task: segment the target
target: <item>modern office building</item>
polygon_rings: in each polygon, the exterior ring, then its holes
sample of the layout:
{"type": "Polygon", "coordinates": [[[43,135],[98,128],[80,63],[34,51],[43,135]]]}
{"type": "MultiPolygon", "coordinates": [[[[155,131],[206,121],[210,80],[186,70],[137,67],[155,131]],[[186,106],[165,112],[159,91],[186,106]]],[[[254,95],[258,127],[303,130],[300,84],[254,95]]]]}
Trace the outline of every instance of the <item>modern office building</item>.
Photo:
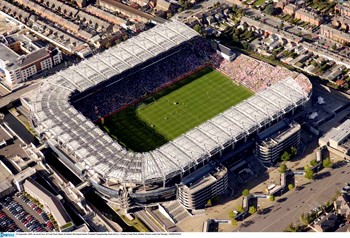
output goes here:
{"type": "Polygon", "coordinates": [[[276,162],[284,151],[289,151],[292,146],[297,148],[300,143],[300,131],[301,127],[298,123],[294,122],[290,122],[286,119],[258,134],[257,138],[256,147],[256,156],[263,164],[268,165],[272,165],[276,163],[276,162]]]}
{"type": "Polygon", "coordinates": [[[31,179],[27,179],[23,184],[24,191],[31,195],[31,196],[37,200],[44,206],[45,210],[51,214],[54,218],[59,226],[60,230],[64,231],[67,228],[74,228],[74,225],[70,217],[65,209],[59,199],[39,184],[33,180],[31,179]]]}
{"type": "Polygon", "coordinates": [[[350,150],[350,140],[349,142],[350,134],[350,118],[343,123],[337,127],[332,129],[322,137],[319,140],[319,145],[322,146],[328,146],[328,147],[333,149],[338,152],[339,152],[339,155],[343,155],[344,156],[349,154],[350,150]]]}
{"type": "Polygon", "coordinates": [[[52,49],[42,48],[30,53],[21,55],[16,52],[10,48],[6,45],[1,43],[0,46],[0,80],[4,82],[7,86],[12,87],[19,83],[23,82],[27,80],[32,76],[42,71],[49,69],[58,64],[62,62],[62,56],[61,52],[57,49],[52,49]]]}
{"type": "Polygon", "coordinates": [[[207,164],[207,165],[198,170],[194,173],[184,178],[180,184],[178,184],[177,198],[184,207],[189,210],[194,209],[200,209],[204,208],[208,201],[217,195],[225,193],[228,187],[228,175],[226,167],[217,167],[212,164],[207,164]]]}

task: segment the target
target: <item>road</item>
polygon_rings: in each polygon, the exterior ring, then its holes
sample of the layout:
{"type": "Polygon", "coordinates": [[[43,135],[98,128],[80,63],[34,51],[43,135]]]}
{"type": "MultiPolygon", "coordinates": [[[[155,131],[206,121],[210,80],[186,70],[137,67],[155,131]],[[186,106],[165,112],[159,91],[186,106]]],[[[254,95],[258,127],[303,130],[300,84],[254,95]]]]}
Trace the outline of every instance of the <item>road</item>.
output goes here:
{"type": "MultiPolygon", "coordinates": [[[[272,206],[270,211],[265,215],[255,215],[246,221],[234,231],[251,232],[281,232],[292,222],[298,222],[302,213],[307,213],[315,207],[325,203],[331,199],[337,190],[341,190],[345,183],[350,181],[350,166],[344,165],[341,167],[330,170],[324,170],[319,173],[324,178],[317,179],[309,184],[305,185],[303,189],[299,191],[295,189],[291,192],[286,193],[285,195],[276,199],[276,203],[272,206]],[[279,198],[284,202],[277,202],[279,198]]],[[[295,180],[299,180],[297,176],[295,180]]]]}
{"type": "Polygon", "coordinates": [[[25,93],[35,89],[39,86],[40,82],[35,82],[33,83],[10,94],[5,96],[0,99],[0,108],[2,108],[9,104],[9,103],[14,101],[18,99],[25,93]]]}
{"type": "Polygon", "coordinates": [[[157,224],[155,224],[155,222],[148,216],[146,212],[142,210],[143,211],[140,211],[136,212],[137,216],[154,232],[165,232],[165,230],[159,228],[157,224]]]}
{"type": "MultiPolygon", "coordinates": [[[[181,21],[185,22],[191,18],[191,17],[200,12],[204,12],[207,11],[208,8],[217,2],[217,0],[207,0],[197,4],[190,9],[188,10],[186,10],[180,13],[175,14],[173,18],[181,21]]],[[[224,1],[219,1],[222,2],[226,2],[224,1]]]]}

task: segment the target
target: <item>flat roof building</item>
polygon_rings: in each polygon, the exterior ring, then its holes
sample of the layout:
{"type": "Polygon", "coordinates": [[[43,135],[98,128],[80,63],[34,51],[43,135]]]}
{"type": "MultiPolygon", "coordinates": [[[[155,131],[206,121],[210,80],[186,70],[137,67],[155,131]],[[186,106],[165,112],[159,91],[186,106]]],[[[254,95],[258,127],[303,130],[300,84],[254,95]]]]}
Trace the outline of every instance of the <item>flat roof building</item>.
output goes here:
{"type": "Polygon", "coordinates": [[[57,197],[55,196],[39,184],[33,180],[32,179],[28,179],[23,183],[24,191],[25,191],[40,202],[44,206],[45,210],[52,214],[57,223],[60,228],[60,230],[65,230],[61,227],[65,227],[67,224],[72,223],[71,219],[63,206],[57,197]]]}
{"type": "Polygon", "coordinates": [[[200,209],[204,208],[207,203],[209,199],[211,199],[215,196],[225,193],[228,187],[228,182],[227,167],[219,167],[212,164],[208,164],[203,167],[199,169],[194,173],[184,178],[178,186],[177,198],[183,206],[187,209],[200,209]]]}
{"type": "Polygon", "coordinates": [[[279,158],[284,151],[289,151],[292,146],[297,148],[300,143],[300,133],[301,127],[298,123],[294,122],[289,122],[288,120],[284,120],[262,132],[258,134],[257,138],[256,149],[256,155],[259,160],[264,164],[268,165],[272,165],[276,163],[279,158]]]}
{"type": "Polygon", "coordinates": [[[8,86],[11,88],[17,84],[25,81],[37,73],[51,68],[55,65],[59,64],[63,60],[61,52],[57,49],[50,50],[46,48],[42,48],[29,53],[24,55],[20,55],[6,45],[2,43],[0,45],[0,80],[4,82],[8,86]]]}
{"type": "Polygon", "coordinates": [[[1,160],[0,162],[0,198],[1,198],[13,192],[14,191],[14,187],[12,183],[11,183],[13,176],[12,172],[7,167],[1,160]]]}
{"type": "Polygon", "coordinates": [[[343,123],[337,127],[332,129],[322,137],[319,140],[319,145],[322,146],[328,146],[344,154],[349,154],[350,146],[350,140],[349,142],[350,136],[350,118],[343,123]]]}

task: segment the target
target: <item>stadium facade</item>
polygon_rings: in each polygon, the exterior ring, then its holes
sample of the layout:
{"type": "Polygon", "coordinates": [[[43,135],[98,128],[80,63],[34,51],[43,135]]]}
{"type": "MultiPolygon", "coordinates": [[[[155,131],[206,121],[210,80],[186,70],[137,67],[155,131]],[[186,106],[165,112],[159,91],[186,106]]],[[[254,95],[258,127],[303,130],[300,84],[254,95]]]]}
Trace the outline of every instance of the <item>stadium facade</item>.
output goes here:
{"type": "Polygon", "coordinates": [[[234,148],[235,144],[240,141],[268,126],[307,102],[312,93],[291,77],[284,79],[202,124],[184,134],[152,151],[140,153],[130,151],[111,138],[88,118],[70,104],[71,95],[77,92],[82,93],[109,82],[114,77],[143,64],[147,65],[150,60],[198,37],[197,33],[182,23],[173,21],[161,24],[121,44],[54,75],[47,78],[37,91],[33,105],[32,120],[33,126],[42,141],[47,143],[66,165],[83,179],[89,180],[94,187],[106,198],[127,207],[131,204],[137,206],[173,198],[176,196],[177,186],[183,177],[194,172],[200,168],[216,155],[221,155],[222,151],[234,148]]]}

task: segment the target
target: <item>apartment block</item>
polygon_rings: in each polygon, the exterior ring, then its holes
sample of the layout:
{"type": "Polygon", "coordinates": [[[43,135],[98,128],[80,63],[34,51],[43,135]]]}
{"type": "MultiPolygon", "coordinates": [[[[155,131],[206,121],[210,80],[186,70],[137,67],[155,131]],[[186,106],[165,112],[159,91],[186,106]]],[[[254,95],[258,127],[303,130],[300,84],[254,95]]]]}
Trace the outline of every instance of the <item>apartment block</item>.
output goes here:
{"type": "Polygon", "coordinates": [[[305,22],[307,22],[313,25],[320,26],[320,25],[322,21],[321,17],[320,17],[316,14],[312,12],[310,12],[304,9],[300,9],[295,12],[295,18],[300,19],[305,22]]]}
{"type": "Polygon", "coordinates": [[[54,66],[62,62],[62,55],[60,51],[55,48],[51,49],[47,48],[43,48],[39,49],[27,54],[21,55],[17,53],[6,45],[2,43],[0,45],[0,80],[5,84],[11,88],[15,86],[19,83],[23,82],[27,80],[32,76],[40,72],[45,70],[50,69],[54,66]]]}

